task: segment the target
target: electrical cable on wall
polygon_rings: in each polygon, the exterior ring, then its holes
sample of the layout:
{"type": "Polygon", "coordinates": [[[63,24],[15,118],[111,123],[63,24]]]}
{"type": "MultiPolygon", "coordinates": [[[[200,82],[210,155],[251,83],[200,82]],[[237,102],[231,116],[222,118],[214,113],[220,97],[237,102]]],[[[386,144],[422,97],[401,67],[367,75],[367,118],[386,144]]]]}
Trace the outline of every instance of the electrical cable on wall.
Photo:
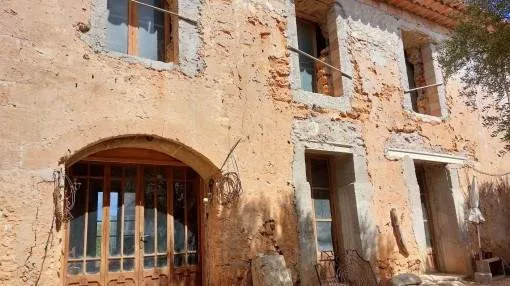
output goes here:
{"type": "Polygon", "coordinates": [[[287,46],[287,48],[291,51],[295,52],[311,59],[337,71],[341,73],[341,75],[347,78],[352,80],[352,76],[345,73],[339,68],[323,61],[314,56],[307,53],[296,48],[291,46],[287,46]]]}
{"type": "Polygon", "coordinates": [[[153,9],[162,12],[167,13],[167,14],[179,17],[179,18],[184,20],[193,24],[197,24],[197,21],[190,18],[186,17],[174,12],[164,9],[139,1],[135,0],[128,0],[130,1],[153,9]]]}
{"type": "Polygon", "coordinates": [[[221,205],[228,207],[232,206],[236,202],[237,202],[243,190],[239,174],[238,166],[237,161],[233,155],[233,152],[238,145],[242,141],[239,138],[236,143],[232,147],[226,157],[222,165],[218,174],[213,177],[213,181],[212,190],[213,201],[218,203],[221,205]],[[229,164],[228,169],[231,171],[223,171],[228,162],[229,164]]]}
{"type": "Polygon", "coordinates": [[[481,174],[494,177],[503,177],[509,175],[510,175],[510,172],[508,172],[497,174],[486,172],[478,169],[471,165],[466,165],[463,167],[471,169],[476,172],[480,174],[481,174]]]}

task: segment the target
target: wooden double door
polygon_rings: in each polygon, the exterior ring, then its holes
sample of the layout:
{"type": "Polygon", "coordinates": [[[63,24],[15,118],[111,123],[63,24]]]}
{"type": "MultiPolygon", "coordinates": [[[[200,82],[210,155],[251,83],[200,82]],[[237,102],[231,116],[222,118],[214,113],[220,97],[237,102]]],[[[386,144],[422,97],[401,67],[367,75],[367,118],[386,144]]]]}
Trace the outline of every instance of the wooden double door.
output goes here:
{"type": "Polygon", "coordinates": [[[200,285],[200,266],[202,258],[200,251],[200,208],[199,201],[201,186],[200,178],[190,167],[182,166],[88,162],[84,161],[73,165],[68,170],[70,177],[78,183],[79,187],[74,198],[75,203],[71,212],[72,218],[67,224],[66,238],[65,285],[200,285]]]}

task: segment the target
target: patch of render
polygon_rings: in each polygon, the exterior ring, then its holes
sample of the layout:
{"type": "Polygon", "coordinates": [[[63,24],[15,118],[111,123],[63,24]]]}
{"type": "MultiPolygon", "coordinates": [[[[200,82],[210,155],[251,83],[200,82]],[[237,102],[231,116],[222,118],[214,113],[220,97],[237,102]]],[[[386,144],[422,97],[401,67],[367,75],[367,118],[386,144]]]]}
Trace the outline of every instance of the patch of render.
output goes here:
{"type": "MultiPolygon", "coordinates": [[[[422,262],[426,260],[426,240],[425,229],[423,223],[423,211],[421,202],[420,189],[417,179],[415,169],[414,162],[415,161],[408,156],[401,159],[402,168],[402,172],[404,179],[405,185],[407,189],[408,193],[409,209],[411,216],[412,228],[416,242],[418,246],[422,262]]],[[[425,270],[424,266],[422,270],[425,270]]],[[[424,263],[420,264],[424,265],[424,263]]]]}
{"type": "Polygon", "coordinates": [[[364,155],[365,151],[365,144],[361,134],[361,127],[351,122],[338,121],[334,121],[326,117],[312,117],[312,118],[301,120],[295,120],[293,124],[293,132],[292,136],[295,145],[301,142],[306,142],[337,146],[341,145],[346,146],[351,146],[353,149],[353,153],[357,155],[364,155]]]}
{"type": "MultiPolygon", "coordinates": [[[[450,273],[472,274],[470,252],[468,248],[469,242],[467,224],[465,218],[465,198],[459,183],[458,165],[454,164],[446,164],[443,169],[437,165],[430,167],[433,172],[428,177],[432,199],[431,207],[436,209],[436,215],[434,219],[435,233],[441,233],[440,237],[435,244],[438,265],[441,272],[450,273]]],[[[415,239],[419,249],[422,261],[425,261],[427,254],[427,248],[425,232],[425,228],[423,222],[423,212],[419,186],[417,181],[415,169],[415,160],[407,156],[401,159],[403,176],[408,191],[409,209],[411,215],[412,227],[415,239]]]]}
{"type": "MultiPolygon", "coordinates": [[[[309,106],[315,106],[323,108],[338,110],[342,112],[347,112],[351,110],[351,99],[353,95],[353,80],[343,76],[334,79],[336,81],[341,80],[342,96],[329,96],[307,91],[301,89],[299,61],[299,55],[292,51],[290,57],[290,84],[293,100],[296,102],[305,104],[309,106]]],[[[335,3],[331,5],[327,14],[327,22],[330,45],[330,51],[338,55],[332,55],[331,62],[333,66],[340,67],[343,72],[349,75],[353,75],[353,68],[348,49],[348,39],[347,19],[340,3],[335,3]]],[[[298,43],[296,17],[294,0],[287,0],[287,35],[289,45],[298,49],[298,43]]]]}
{"type": "Polygon", "coordinates": [[[179,19],[178,32],[178,46],[179,44],[178,53],[179,57],[178,60],[181,71],[185,74],[190,76],[194,76],[201,72],[206,67],[203,59],[200,55],[200,49],[202,46],[201,25],[199,20],[201,17],[201,8],[204,4],[204,0],[181,0],[177,1],[178,11],[180,15],[197,21],[196,25],[184,20],[179,19]]]}
{"type": "MultiPolygon", "coordinates": [[[[452,218],[441,216],[439,223],[447,229],[451,229],[440,248],[442,255],[439,259],[439,263],[442,271],[469,274],[471,271],[469,264],[469,257],[464,257],[467,252],[462,246],[468,244],[468,238],[467,229],[464,217],[465,203],[463,192],[459,184],[458,165],[454,164],[448,164],[444,166],[445,172],[437,172],[436,176],[432,176],[436,182],[433,185],[441,186],[441,192],[435,192],[443,196],[434,200],[438,203],[450,202],[450,206],[442,208],[450,210],[452,218]],[[451,255],[460,259],[451,259],[451,255]],[[450,255],[445,254],[447,250],[450,255]]],[[[417,181],[415,169],[415,160],[407,156],[401,159],[403,177],[408,192],[409,208],[413,231],[423,262],[426,256],[426,249],[425,230],[423,224],[423,213],[420,195],[420,188],[417,181]]],[[[421,135],[417,132],[409,133],[392,133],[390,137],[386,142],[385,149],[391,148],[402,149],[411,151],[428,152],[433,157],[436,153],[439,158],[441,154],[457,155],[463,157],[464,154],[454,154],[440,146],[430,144],[429,139],[421,135]]]]}
{"type": "MultiPolygon", "coordinates": [[[[289,45],[294,47],[298,47],[297,27],[294,0],[286,0],[287,16],[286,14],[287,22],[287,40],[289,45]]],[[[290,86],[293,91],[299,89],[301,85],[300,81],[300,77],[299,56],[295,53],[291,51],[290,58],[290,74],[289,78],[290,86]]]]}
{"type": "MultiPolygon", "coordinates": [[[[444,33],[434,31],[427,25],[422,25],[415,20],[399,18],[398,21],[399,30],[397,34],[399,38],[397,53],[397,62],[400,74],[401,85],[404,91],[409,89],[409,83],[407,77],[403,41],[402,30],[413,31],[425,35],[430,39],[430,43],[426,44],[422,51],[424,59],[431,59],[424,63],[425,75],[430,83],[444,83],[444,79],[437,58],[438,54],[437,49],[437,44],[446,38],[444,33]]],[[[437,87],[437,94],[439,102],[441,116],[439,117],[416,113],[412,108],[411,95],[410,93],[404,93],[403,104],[404,109],[413,119],[426,122],[439,122],[447,119],[449,114],[446,99],[446,93],[445,84],[444,84],[437,87]]]]}
{"type": "Polygon", "coordinates": [[[341,96],[335,97],[311,92],[299,89],[295,89],[297,90],[292,90],[292,97],[295,102],[302,103],[312,107],[318,107],[337,110],[343,112],[347,112],[351,110],[350,97],[345,96],[341,96]]]}
{"type": "MultiPolygon", "coordinates": [[[[410,14],[406,12],[402,12],[397,14],[392,14],[390,9],[380,9],[387,4],[379,3],[376,8],[373,3],[366,1],[360,1],[348,0],[341,3],[342,11],[348,16],[343,23],[351,40],[363,42],[372,46],[372,49],[376,48],[386,51],[393,51],[385,57],[393,58],[397,63],[400,75],[400,85],[403,91],[409,89],[401,31],[414,31],[426,35],[430,39],[431,43],[425,50],[433,59],[429,64],[430,80],[436,83],[442,83],[443,79],[441,71],[437,61],[437,53],[435,44],[446,38],[447,30],[439,26],[410,14]],[[370,33],[370,29],[385,31],[382,33],[370,33]],[[391,49],[383,48],[381,47],[391,47],[391,49]]],[[[402,105],[411,118],[418,121],[431,122],[440,122],[448,117],[448,110],[446,102],[446,94],[444,85],[438,87],[439,100],[441,113],[441,117],[430,116],[416,113],[412,109],[411,97],[409,93],[402,93],[402,105]]],[[[369,86],[374,83],[367,82],[363,82],[363,86],[369,86]]]]}
{"type": "Polygon", "coordinates": [[[439,145],[430,145],[430,139],[422,135],[415,131],[410,133],[401,132],[397,133],[392,133],[385,143],[385,149],[392,148],[423,152],[427,152],[441,154],[445,154],[454,155],[462,157],[466,156],[466,153],[458,152],[454,154],[450,151],[439,145]]]}
{"type": "MultiPolygon", "coordinates": [[[[466,215],[466,198],[462,189],[460,182],[459,166],[455,164],[447,164],[446,167],[449,177],[450,190],[452,191],[456,217],[459,228],[459,238],[462,245],[469,245],[469,238],[467,222],[466,215]]],[[[470,257],[467,257],[468,264],[465,267],[470,270],[471,263],[470,257]]],[[[465,254],[469,252],[465,251],[462,253],[465,254]]]]}
{"type": "MultiPolygon", "coordinates": [[[[403,105],[404,109],[413,119],[428,122],[439,122],[447,119],[449,114],[446,99],[446,93],[443,75],[437,59],[438,55],[436,44],[432,43],[427,43],[422,49],[424,64],[424,75],[430,84],[443,83],[442,85],[437,86],[437,95],[439,103],[441,117],[439,117],[418,113],[413,110],[411,99],[411,93],[404,93],[403,105]]],[[[408,90],[409,88],[405,63],[405,59],[403,45],[399,48],[398,65],[401,76],[401,83],[404,90],[408,90]]],[[[400,37],[402,40],[402,36],[400,32],[400,37]]]]}
{"type": "Polygon", "coordinates": [[[323,152],[333,155],[338,155],[347,152],[352,154],[355,181],[352,185],[353,195],[354,215],[356,228],[347,234],[350,247],[355,248],[361,252],[364,257],[374,261],[376,252],[376,226],[372,211],[373,190],[369,177],[367,167],[365,146],[360,127],[350,122],[334,121],[328,118],[320,118],[316,117],[302,120],[295,120],[293,124],[293,132],[292,136],[294,145],[293,178],[298,226],[299,253],[298,266],[302,285],[313,285],[315,281],[315,271],[314,266],[317,262],[313,224],[313,212],[310,186],[306,178],[306,171],[305,154],[307,150],[323,152]]]}
{"type": "Polygon", "coordinates": [[[197,75],[203,71],[205,67],[205,63],[201,54],[201,49],[203,45],[203,41],[201,25],[201,9],[204,3],[204,0],[194,0],[178,1],[178,11],[180,15],[190,19],[194,19],[198,22],[194,24],[182,19],[178,19],[178,55],[177,64],[158,61],[112,51],[107,48],[106,40],[108,17],[107,0],[92,0],[91,7],[90,30],[82,35],[82,39],[91,46],[94,51],[132,63],[137,63],[156,70],[170,70],[177,68],[186,75],[192,77],[197,75]]]}
{"type": "MultiPolygon", "coordinates": [[[[347,16],[348,25],[351,29],[350,36],[363,41],[368,39],[376,45],[387,45],[390,41],[393,46],[395,37],[400,37],[400,30],[416,31],[422,34],[426,34],[434,42],[439,42],[445,38],[448,30],[416,16],[400,10],[398,10],[398,14],[392,13],[392,9],[381,9],[388,4],[378,2],[376,5],[367,1],[349,0],[343,0],[340,5],[347,16]],[[385,31],[386,33],[368,34],[369,28],[374,28],[385,31]],[[388,33],[394,36],[389,38],[388,33]]],[[[403,60],[403,57],[396,60],[403,60]]],[[[395,45],[393,48],[397,48],[395,45]]]]}

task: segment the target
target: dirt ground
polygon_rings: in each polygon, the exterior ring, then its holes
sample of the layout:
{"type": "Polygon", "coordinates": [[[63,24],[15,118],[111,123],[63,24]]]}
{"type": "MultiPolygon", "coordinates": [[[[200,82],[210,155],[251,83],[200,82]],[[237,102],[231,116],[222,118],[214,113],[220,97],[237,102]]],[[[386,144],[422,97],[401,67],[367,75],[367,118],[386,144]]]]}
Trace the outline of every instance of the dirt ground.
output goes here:
{"type": "Polygon", "coordinates": [[[464,284],[467,285],[479,285],[477,286],[489,285],[500,286],[507,285],[505,286],[510,285],[510,277],[508,277],[503,279],[492,282],[494,283],[488,284],[482,284],[476,283],[472,281],[465,281],[464,284]]]}

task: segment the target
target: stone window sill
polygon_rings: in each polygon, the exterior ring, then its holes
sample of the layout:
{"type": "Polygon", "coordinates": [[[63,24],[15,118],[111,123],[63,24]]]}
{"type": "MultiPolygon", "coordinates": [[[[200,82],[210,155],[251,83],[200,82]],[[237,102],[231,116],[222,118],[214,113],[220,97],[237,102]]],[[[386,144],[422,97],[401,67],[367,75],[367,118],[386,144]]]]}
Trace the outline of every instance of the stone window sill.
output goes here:
{"type": "Polygon", "coordinates": [[[411,116],[411,118],[417,121],[420,121],[428,123],[440,123],[446,120],[446,116],[436,116],[419,113],[418,113],[414,111],[408,111],[408,112],[411,116]]]}
{"type": "Polygon", "coordinates": [[[330,96],[316,93],[307,91],[301,89],[297,89],[292,91],[293,100],[296,102],[305,104],[309,106],[315,106],[328,109],[332,109],[344,112],[350,111],[350,102],[348,96],[330,96]]]}
{"type": "Polygon", "coordinates": [[[108,50],[103,50],[102,52],[110,57],[126,61],[126,62],[131,63],[144,65],[145,67],[159,71],[169,71],[175,69],[178,65],[172,62],[165,62],[157,61],[132,55],[122,53],[114,51],[108,50]]]}

